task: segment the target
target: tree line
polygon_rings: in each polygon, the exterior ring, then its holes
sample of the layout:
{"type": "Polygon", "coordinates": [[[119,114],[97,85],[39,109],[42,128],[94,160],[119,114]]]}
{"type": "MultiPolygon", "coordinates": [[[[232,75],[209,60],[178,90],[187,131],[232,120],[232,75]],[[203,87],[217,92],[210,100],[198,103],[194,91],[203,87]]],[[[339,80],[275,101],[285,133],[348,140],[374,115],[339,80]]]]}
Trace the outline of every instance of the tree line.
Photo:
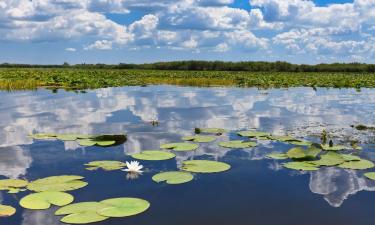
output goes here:
{"type": "Polygon", "coordinates": [[[0,64],[0,68],[68,68],[91,69],[133,69],[156,70],[179,70],[202,71],[237,71],[268,72],[266,71],[273,72],[360,72],[375,73],[375,64],[353,63],[343,63],[321,64],[314,65],[300,64],[294,64],[280,61],[274,62],[252,61],[235,62],[213,61],[193,61],[184,61],[162,62],[139,64],[133,64],[121,63],[116,65],[100,64],[79,64],[71,65],[67,63],[59,65],[42,65],[20,64],[14,64],[6,63],[0,64]]]}

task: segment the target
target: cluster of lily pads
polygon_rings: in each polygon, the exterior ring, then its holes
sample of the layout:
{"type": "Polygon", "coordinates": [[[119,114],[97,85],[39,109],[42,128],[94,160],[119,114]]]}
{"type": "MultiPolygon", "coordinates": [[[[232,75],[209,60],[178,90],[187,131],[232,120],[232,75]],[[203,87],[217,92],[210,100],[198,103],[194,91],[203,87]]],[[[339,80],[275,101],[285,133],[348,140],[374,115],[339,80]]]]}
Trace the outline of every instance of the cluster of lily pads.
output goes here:
{"type": "Polygon", "coordinates": [[[29,135],[29,137],[37,140],[51,140],[72,141],[76,141],[79,145],[84,146],[98,146],[105,147],[123,144],[127,139],[127,138],[126,134],[115,135],[111,134],[102,135],[98,135],[76,134],[64,134],[42,133],[36,133],[38,134],[33,134],[29,135]]]}
{"type": "MultiPolygon", "coordinates": [[[[74,197],[66,192],[85,187],[88,183],[83,181],[84,177],[73,175],[65,175],[48,177],[29,182],[25,180],[13,179],[0,180],[0,190],[5,190],[9,193],[15,193],[28,190],[34,192],[22,198],[19,203],[23,208],[35,210],[49,209],[52,205],[60,207],[54,214],[58,216],[63,216],[60,221],[71,224],[82,224],[102,221],[112,217],[125,217],[134,215],[144,212],[150,207],[150,203],[143,199],[126,197],[109,199],[98,202],[83,202],[73,203],[74,197]]],[[[283,142],[298,146],[290,149],[285,153],[275,152],[267,155],[268,158],[279,160],[291,160],[282,164],[286,168],[305,171],[314,171],[324,166],[328,167],[335,166],[347,169],[367,169],[375,167],[375,164],[352,153],[341,153],[341,151],[356,151],[361,148],[329,144],[318,144],[288,136],[277,136],[264,132],[251,130],[238,132],[239,136],[248,138],[250,140],[234,140],[217,143],[220,147],[238,149],[255,147],[257,144],[256,140],[267,140],[283,142]]],[[[199,148],[199,143],[207,143],[215,141],[222,134],[229,131],[218,128],[195,128],[195,135],[183,137],[181,142],[160,144],[160,149],[154,150],[146,150],[130,155],[134,159],[142,161],[150,161],[169,160],[176,157],[175,152],[194,151],[199,148]]],[[[158,183],[174,184],[181,184],[193,181],[195,173],[217,173],[229,170],[231,166],[227,163],[209,160],[187,160],[182,162],[181,170],[160,172],[153,176],[152,180],[158,183]]],[[[66,134],[35,134],[30,136],[35,139],[49,140],[76,141],[83,146],[91,146],[95,145],[103,147],[116,145],[126,142],[126,135],[88,135],[66,134]]],[[[85,164],[87,170],[95,170],[102,169],[106,171],[123,170],[129,173],[142,173],[143,166],[136,161],[127,162],[104,160],[102,161],[93,161],[85,164]]],[[[0,216],[12,216],[17,210],[10,206],[0,205],[0,216]]],[[[375,180],[375,172],[364,173],[367,178],[375,180]]]]}

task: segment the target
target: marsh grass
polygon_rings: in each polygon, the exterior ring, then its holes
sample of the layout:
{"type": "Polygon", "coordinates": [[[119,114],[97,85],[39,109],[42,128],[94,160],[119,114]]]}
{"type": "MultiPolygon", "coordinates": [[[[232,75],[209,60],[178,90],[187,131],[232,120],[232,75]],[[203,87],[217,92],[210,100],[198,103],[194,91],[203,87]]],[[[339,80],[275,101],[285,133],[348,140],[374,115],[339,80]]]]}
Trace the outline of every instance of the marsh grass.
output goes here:
{"type": "Polygon", "coordinates": [[[270,88],[307,87],[359,88],[371,88],[375,87],[375,73],[349,73],[337,72],[333,73],[323,72],[250,72],[210,71],[189,71],[143,70],[107,69],[77,69],[71,68],[43,69],[21,68],[13,68],[11,69],[0,69],[0,89],[12,91],[15,90],[31,90],[40,87],[48,87],[70,89],[92,89],[96,88],[156,84],[163,84],[204,87],[213,86],[228,86],[270,88]]]}

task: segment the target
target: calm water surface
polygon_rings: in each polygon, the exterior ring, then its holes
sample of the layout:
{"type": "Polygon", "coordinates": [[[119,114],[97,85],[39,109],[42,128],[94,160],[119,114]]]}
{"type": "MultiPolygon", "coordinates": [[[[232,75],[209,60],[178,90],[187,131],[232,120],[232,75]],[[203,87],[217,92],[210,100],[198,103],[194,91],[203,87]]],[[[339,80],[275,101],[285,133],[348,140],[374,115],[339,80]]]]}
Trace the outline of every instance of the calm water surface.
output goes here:
{"type": "MultiPolygon", "coordinates": [[[[135,224],[140,225],[222,225],[226,224],[245,225],[333,225],[374,225],[375,203],[375,181],[366,180],[363,176],[364,172],[334,168],[325,168],[315,172],[297,172],[282,168],[280,161],[265,159],[265,155],[274,151],[287,151],[292,145],[262,140],[256,148],[241,150],[220,148],[216,143],[201,144],[197,152],[179,153],[176,159],[159,162],[142,162],[147,171],[136,179],[127,179],[125,171],[86,171],[84,164],[94,160],[113,160],[128,161],[132,159],[127,155],[149,149],[158,149],[160,144],[179,141],[182,136],[191,135],[196,127],[219,127],[229,129],[231,133],[221,136],[218,141],[241,139],[234,132],[252,128],[281,135],[288,134],[317,142],[323,129],[327,129],[335,143],[347,143],[351,140],[360,141],[364,150],[360,153],[362,157],[375,161],[374,135],[367,132],[359,132],[349,126],[355,124],[375,125],[375,89],[365,89],[360,92],[350,89],[319,89],[315,91],[309,88],[263,90],[230,88],[199,88],[162,86],[99,89],[78,94],[73,92],[41,90],[34,92],[0,92],[0,178],[24,178],[32,180],[48,176],[71,174],[84,176],[89,186],[71,192],[77,201],[96,201],[117,197],[141,197],[152,203],[150,209],[141,215],[122,219],[111,219],[96,224],[101,225],[135,224]],[[159,171],[176,170],[186,159],[212,159],[229,163],[233,168],[225,173],[197,175],[191,183],[174,186],[154,183],[150,178],[159,171]],[[78,146],[75,142],[49,141],[37,141],[27,138],[28,133],[98,133],[128,133],[128,141],[122,145],[106,148],[78,146]],[[150,125],[151,120],[159,120],[159,126],[150,125]]],[[[17,207],[17,214],[8,218],[0,218],[0,225],[60,225],[59,218],[53,215],[56,208],[42,211],[25,210],[17,206],[19,199],[29,193],[11,194],[0,192],[0,203],[17,207]]]]}

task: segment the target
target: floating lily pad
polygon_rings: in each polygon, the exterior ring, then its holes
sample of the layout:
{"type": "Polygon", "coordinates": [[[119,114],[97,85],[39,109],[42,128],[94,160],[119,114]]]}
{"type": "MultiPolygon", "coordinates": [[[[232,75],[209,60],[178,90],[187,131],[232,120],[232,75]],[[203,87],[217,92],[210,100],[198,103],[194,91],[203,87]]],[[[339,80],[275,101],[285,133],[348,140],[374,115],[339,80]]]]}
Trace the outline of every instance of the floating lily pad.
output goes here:
{"type": "Polygon", "coordinates": [[[244,137],[250,137],[254,138],[263,137],[268,137],[272,134],[266,132],[254,131],[240,131],[242,132],[238,132],[237,134],[244,137]]]}
{"type": "Polygon", "coordinates": [[[362,159],[358,156],[357,156],[350,154],[341,154],[341,155],[345,161],[359,161],[362,159]]]}
{"type": "Polygon", "coordinates": [[[102,203],[96,202],[81,202],[79,203],[71,204],[63,207],[59,209],[55,212],[55,215],[66,215],[60,221],[65,223],[72,224],[84,224],[98,222],[108,219],[108,217],[102,216],[96,212],[104,208],[108,207],[108,206],[102,203]]]}
{"type": "Polygon", "coordinates": [[[245,142],[241,140],[233,140],[235,141],[222,142],[218,142],[219,146],[227,148],[246,148],[255,147],[257,145],[256,142],[245,142]]]}
{"type": "Polygon", "coordinates": [[[78,189],[86,186],[88,183],[81,180],[85,177],[70,175],[64,175],[62,176],[53,176],[40,179],[34,181],[29,183],[27,187],[27,189],[38,192],[51,191],[69,191],[78,189]]]}
{"type": "Polygon", "coordinates": [[[216,137],[212,136],[202,135],[195,135],[193,136],[187,136],[182,138],[182,140],[186,141],[190,141],[202,143],[212,142],[212,141],[216,140],[216,137]]]}
{"type": "Polygon", "coordinates": [[[0,204],[0,217],[8,217],[14,215],[16,213],[16,209],[13,207],[5,205],[0,204]]]}
{"type": "Polygon", "coordinates": [[[223,172],[230,169],[231,167],[229,164],[221,162],[206,160],[191,160],[189,161],[184,161],[182,164],[182,170],[190,172],[203,173],[212,173],[223,172]]]}
{"type": "Polygon", "coordinates": [[[291,141],[287,141],[287,143],[294,145],[303,146],[311,146],[312,144],[312,142],[305,141],[299,140],[295,140],[291,141]]]}
{"type": "Polygon", "coordinates": [[[278,153],[274,152],[276,153],[271,153],[266,155],[267,158],[275,159],[279,160],[288,159],[288,156],[284,153],[278,153]]]}
{"type": "Polygon", "coordinates": [[[70,204],[74,200],[73,196],[67,193],[61,192],[39,192],[41,193],[36,193],[28,195],[24,197],[20,200],[20,205],[24,208],[38,210],[46,209],[50,208],[51,205],[62,206],[70,204]]]}
{"type": "Polygon", "coordinates": [[[43,133],[39,133],[37,134],[33,134],[29,135],[29,137],[37,140],[45,140],[56,139],[56,135],[54,134],[43,133]]]}
{"type": "Polygon", "coordinates": [[[365,173],[364,176],[368,178],[368,179],[375,180],[375,172],[367,172],[369,173],[365,173]]]}
{"type": "Polygon", "coordinates": [[[59,140],[66,141],[73,141],[77,140],[77,135],[75,134],[60,134],[55,137],[59,140]]]}
{"type": "Polygon", "coordinates": [[[319,166],[334,166],[339,165],[345,162],[345,160],[340,154],[333,152],[328,152],[327,154],[321,155],[321,157],[320,159],[315,161],[311,161],[312,164],[319,166]]]}
{"type": "Polygon", "coordinates": [[[93,161],[86,164],[84,165],[88,166],[87,170],[95,170],[100,168],[107,171],[118,170],[123,168],[126,167],[126,164],[122,162],[118,161],[93,161]]]}
{"type": "Polygon", "coordinates": [[[169,172],[165,172],[159,173],[153,176],[152,179],[153,180],[158,183],[162,182],[166,182],[168,184],[180,184],[189,182],[194,179],[193,175],[187,172],[175,171],[171,171],[169,172]]]}
{"type": "Polygon", "coordinates": [[[115,144],[117,142],[115,141],[98,141],[97,140],[96,145],[104,147],[109,146],[111,146],[115,144]]]}
{"type": "Polygon", "coordinates": [[[289,136],[275,136],[273,135],[268,137],[273,140],[282,142],[295,141],[299,141],[299,140],[293,137],[289,136]]]}
{"type": "Polygon", "coordinates": [[[136,198],[112,198],[114,199],[109,199],[99,202],[108,206],[97,211],[99,215],[107,217],[124,217],[136,215],[141,213],[145,211],[150,207],[150,203],[147,201],[142,199],[136,198]]]}
{"type": "Polygon", "coordinates": [[[79,145],[87,147],[96,145],[97,142],[90,139],[81,139],[83,140],[79,140],[78,143],[79,145]]]}
{"type": "Polygon", "coordinates": [[[368,160],[362,159],[358,161],[353,161],[345,162],[339,165],[340,168],[348,169],[359,170],[369,169],[375,167],[374,163],[368,160]]]}
{"type": "Polygon", "coordinates": [[[166,160],[174,158],[176,155],[172,153],[164,151],[154,150],[145,150],[147,151],[143,151],[140,153],[132,154],[131,156],[136,159],[143,160],[149,160],[153,161],[160,160],[166,160]]]}
{"type": "Polygon", "coordinates": [[[196,144],[181,142],[183,143],[176,143],[162,144],[160,147],[164,149],[170,149],[176,151],[191,151],[196,150],[199,146],[196,144]]]}
{"type": "Polygon", "coordinates": [[[225,129],[219,128],[195,128],[195,132],[196,134],[203,133],[213,134],[220,135],[224,133],[229,132],[225,129]]]}
{"type": "Polygon", "coordinates": [[[27,186],[28,182],[28,181],[17,179],[3,179],[5,180],[0,180],[0,190],[6,190],[10,193],[17,193],[23,188],[27,186]]]}
{"type": "Polygon", "coordinates": [[[322,150],[319,148],[313,147],[315,146],[310,146],[305,152],[306,156],[309,158],[315,158],[320,154],[322,150]]]}
{"type": "Polygon", "coordinates": [[[338,151],[351,149],[349,147],[341,145],[339,145],[331,146],[327,144],[325,145],[321,145],[323,150],[330,151],[338,151]]]}
{"type": "Polygon", "coordinates": [[[290,162],[283,164],[284,167],[290,169],[306,171],[315,171],[319,169],[316,165],[311,164],[307,162],[290,162]]]}
{"type": "Polygon", "coordinates": [[[305,150],[299,147],[296,147],[291,149],[285,154],[290,158],[293,159],[301,159],[307,157],[305,153],[305,150]]]}

